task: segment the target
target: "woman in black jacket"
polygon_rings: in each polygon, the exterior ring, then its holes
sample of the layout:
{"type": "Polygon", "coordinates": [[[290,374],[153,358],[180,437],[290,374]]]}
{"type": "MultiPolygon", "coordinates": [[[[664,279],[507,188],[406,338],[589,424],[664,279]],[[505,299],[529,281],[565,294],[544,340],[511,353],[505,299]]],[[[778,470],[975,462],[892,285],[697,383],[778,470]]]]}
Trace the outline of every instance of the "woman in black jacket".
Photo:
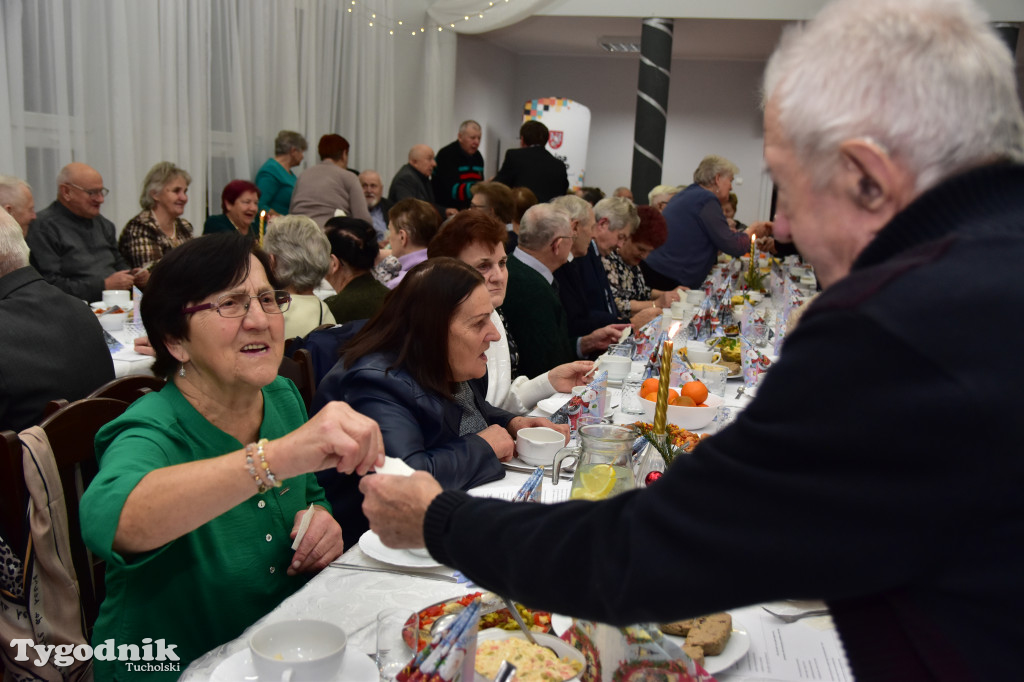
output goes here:
{"type": "MultiPolygon", "coordinates": [[[[520,428],[540,425],[565,431],[544,418],[517,417],[484,401],[485,388],[478,380],[486,374],[486,349],[500,337],[491,319],[493,308],[483,277],[472,267],[454,258],[433,258],[413,268],[378,313],[344,348],[343,357],[321,382],[312,406],[314,413],[332,400],[343,400],[359,412],[379,422],[387,455],[402,458],[409,466],[431,473],[444,488],[463,490],[504,477],[502,462],[513,458],[515,436],[520,428]]],[[[321,472],[318,476],[327,493],[350,547],[355,526],[366,528],[358,503],[355,481],[334,472],[321,472]]]]}

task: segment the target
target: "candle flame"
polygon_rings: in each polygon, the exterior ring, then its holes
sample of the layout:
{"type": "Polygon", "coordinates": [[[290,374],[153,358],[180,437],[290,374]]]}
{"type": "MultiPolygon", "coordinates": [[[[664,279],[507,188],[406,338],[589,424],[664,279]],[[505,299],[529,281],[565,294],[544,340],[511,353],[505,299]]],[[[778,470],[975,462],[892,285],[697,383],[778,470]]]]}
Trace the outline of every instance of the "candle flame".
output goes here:
{"type": "Polygon", "coordinates": [[[676,321],[670,328],[668,334],[668,339],[673,339],[675,336],[681,324],[681,321],[676,321]]]}

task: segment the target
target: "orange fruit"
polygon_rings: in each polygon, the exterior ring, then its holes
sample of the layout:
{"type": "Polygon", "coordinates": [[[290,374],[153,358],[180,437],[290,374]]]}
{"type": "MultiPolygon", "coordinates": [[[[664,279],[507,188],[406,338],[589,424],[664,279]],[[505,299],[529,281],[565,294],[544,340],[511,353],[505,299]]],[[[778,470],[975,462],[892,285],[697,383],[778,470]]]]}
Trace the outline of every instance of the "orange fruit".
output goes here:
{"type": "Polygon", "coordinates": [[[708,391],[706,387],[702,382],[696,380],[685,383],[680,389],[680,393],[691,398],[696,406],[697,405],[704,402],[708,396],[708,391]]]}
{"type": "Polygon", "coordinates": [[[652,392],[656,393],[658,389],[659,385],[659,379],[654,377],[650,377],[643,382],[640,393],[643,396],[647,394],[652,392]]]}
{"type": "Polygon", "coordinates": [[[680,396],[680,393],[674,389],[670,388],[668,391],[668,401],[671,405],[673,401],[680,396]]]}
{"type": "Polygon", "coordinates": [[[699,407],[707,407],[709,406],[705,403],[701,403],[695,406],[699,407]]]}
{"type": "Polygon", "coordinates": [[[670,404],[674,406],[685,406],[690,407],[697,406],[693,399],[685,395],[681,395],[683,396],[678,396],[670,401],[670,404]]]}
{"type": "Polygon", "coordinates": [[[640,396],[645,400],[653,402],[657,401],[657,391],[653,391],[640,396]]]}

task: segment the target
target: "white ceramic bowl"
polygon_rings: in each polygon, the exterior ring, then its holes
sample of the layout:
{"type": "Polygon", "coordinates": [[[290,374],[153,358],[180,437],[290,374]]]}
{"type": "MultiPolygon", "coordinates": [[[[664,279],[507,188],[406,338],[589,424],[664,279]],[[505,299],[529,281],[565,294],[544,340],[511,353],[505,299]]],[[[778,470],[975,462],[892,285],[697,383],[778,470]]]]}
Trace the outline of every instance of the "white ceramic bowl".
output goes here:
{"type": "Polygon", "coordinates": [[[106,331],[117,331],[122,329],[127,313],[112,313],[104,315],[98,317],[101,325],[106,331]]]}
{"type": "MultiPolygon", "coordinates": [[[[667,406],[666,422],[688,430],[695,430],[703,428],[710,424],[714,419],[718,409],[725,401],[720,397],[710,393],[705,401],[706,407],[667,406]]],[[[643,409],[644,421],[653,423],[656,403],[641,397],[640,402],[643,409]]],[[[672,387],[678,392],[679,386],[672,387]]]]}
{"type": "Polygon", "coordinates": [[[546,427],[529,427],[518,430],[515,448],[518,458],[527,464],[534,466],[551,466],[557,451],[565,446],[565,438],[562,433],[546,427]]]}
{"type": "Polygon", "coordinates": [[[260,680],[274,680],[289,679],[293,682],[315,682],[334,679],[340,669],[343,655],[347,642],[347,636],[341,628],[329,622],[316,620],[287,620],[266,625],[253,634],[249,643],[253,661],[260,680]],[[291,670],[290,677],[285,674],[291,670]]]}
{"type": "MultiPolygon", "coordinates": [[[[583,654],[563,640],[553,635],[533,632],[532,634],[539,644],[552,648],[560,658],[569,658],[583,664],[582,672],[586,670],[586,661],[583,654]]],[[[495,640],[518,639],[526,639],[520,630],[511,631],[498,628],[490,628],[479,632],[477,639],[480,642],[495,640]]],[[[486,682],[486,678],[476,672],[475,679],[479,682],[486,682]]],[[[578,681],[580,677],[579,675],[569,678],[568,682],[578,681]]]]}

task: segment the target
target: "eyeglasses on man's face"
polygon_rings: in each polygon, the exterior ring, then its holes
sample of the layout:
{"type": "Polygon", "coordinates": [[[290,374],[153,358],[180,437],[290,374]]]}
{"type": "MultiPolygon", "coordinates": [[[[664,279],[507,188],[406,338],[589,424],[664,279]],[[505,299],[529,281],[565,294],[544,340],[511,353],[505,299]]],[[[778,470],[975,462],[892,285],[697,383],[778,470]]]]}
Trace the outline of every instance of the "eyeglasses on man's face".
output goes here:
{"type": "Polygon", "coordinates": [[[96,189],[87,189],[73,183],[67,182],[68,185],[85,193],[91,198],[102,198],[108,196],[110,189],[103,187],[96,189]]]}
{"type": "Polygon", "coordinates": [[[262,292],[254,297],[244,293],[225,294],[212,303],[206,303],[182,309],[182,314],[190,314],[210,309],[215,311],[224,318],[237,318],[244,317],[249,310],[252,299],[257,299],[264,312],[270,314],[281,314],[289,308],[292,296],[286,291],[274,290],[262,292]]]}

